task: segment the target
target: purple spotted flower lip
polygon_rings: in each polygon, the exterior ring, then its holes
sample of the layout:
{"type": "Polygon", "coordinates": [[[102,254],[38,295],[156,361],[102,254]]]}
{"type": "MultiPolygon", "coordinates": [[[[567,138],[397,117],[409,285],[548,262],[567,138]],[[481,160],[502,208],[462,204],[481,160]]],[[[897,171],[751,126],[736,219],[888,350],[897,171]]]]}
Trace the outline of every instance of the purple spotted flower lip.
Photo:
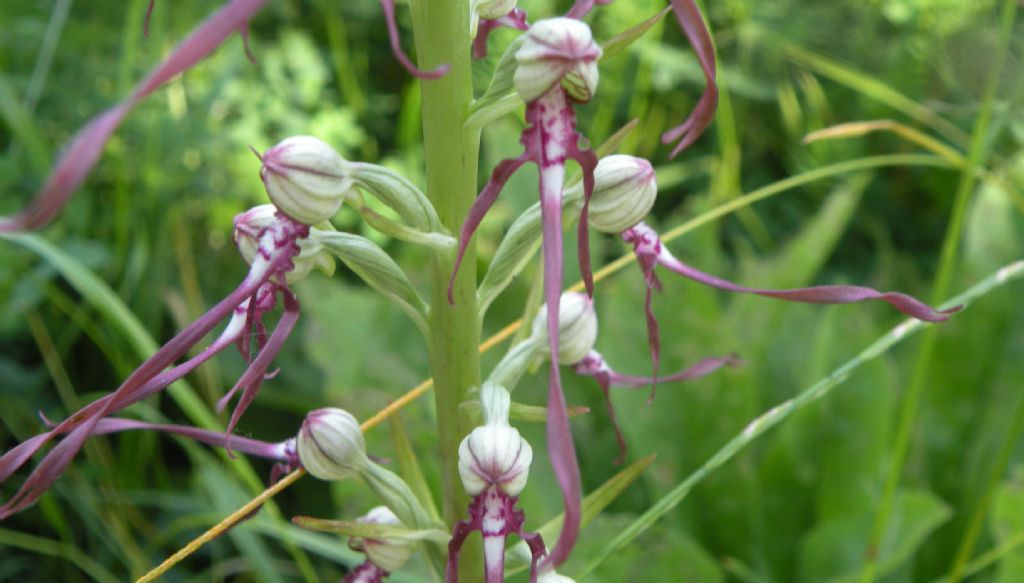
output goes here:
{"type": "Polygon", "coordinates": [[[177,335],[137,368],[114,392],[91,403],[50,429],[20,444],[0,458],[0,481],[5,481],[43,447],[57,437],[64,437],[43,459],[14,496],[0,508],[0,518],[5,518],[33,504],[61,474],[103,419],[165,388],[226,348],[237,343],[249,361],[247,369],[219,404],[224,407],[229,399],[240,391],[241,396],[230,420],[224,444],[230,446],[230,436],[242,414],[255,396],[273,360],[297,321],[299,310],[299,302],[283,282],[293,265],[292,260],[300,251],[297,240],[308,235],[309,227],[280,215],[275,222],[259,231],[257,250],[248,275],[233,292],[177,335]],[[219,338],[197,355],[178,365],[173,364],[181,358],[219,323],[228,318],[229,323],[219,338]],[[284,312],[272,333],[268,337],[259,321],[260,316],[275,305],[277,295],[283,300],[284,312]],[[254,339],[259,351],[251,359],[248,349],[254,339]]]}

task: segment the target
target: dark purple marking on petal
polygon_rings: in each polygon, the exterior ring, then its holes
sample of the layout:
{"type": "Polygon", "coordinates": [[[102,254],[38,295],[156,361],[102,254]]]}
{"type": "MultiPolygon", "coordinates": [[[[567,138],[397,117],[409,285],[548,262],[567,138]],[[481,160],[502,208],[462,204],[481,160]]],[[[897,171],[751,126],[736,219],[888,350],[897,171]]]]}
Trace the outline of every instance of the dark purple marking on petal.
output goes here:
{"type": "Polygon", "coordinates": [[[450,68],[449,64],[443,64],[430,71],[422,71],[407,57],[401,47],[400,35],[398,29],[395,14],[395,9],[394,0],[379,0],[384,13],[391,47],[394,58],[412,75],[422,79],[436,79],[441,77],[447,73],[450,68]]]}
{"type": "Polygon", "coordinates": [[[477,30],[477,34],[472,43],[472,56],[476,59],[486,58],[488,50],[487,43],[490,33],[495,29],[501,27],[506,27],[524,31],[528,30],[529,26],[526,13],[523,9],[516,7],[506,15],[496,19],[480,19],[477,30]]]}
{"type": "Polygon", "coordinates": [[[692,46],[700,64],[706,83],[705,91],[694,110],[682,124],[662,134],[662,143],[667,144],[678,140],[669,157],[673,158],[699,138],[713,120],[718,101],[717,74],[714,44],[707,26],[695,0],[670,0],[679,24],[692,46]]]}
{"type": "Polygon", "coordinates": [[[255,277],[251,272],[233,292],[173,338],[130,374],[115,392],[92,403],[45,434],[29,440],[32,444],[27,455],[24,449],[9,458],[14,451],[8,453],[0,462],[0,474],[6,477],[32,453],[55,436],[68,433],[67,437],[46,456],[29,476],[15,495],[0,508],[0,519],[4,519],[34,503],[61,474],[103,417],[120,411],[129,405],[165,387],[223,348],[226,344],[213,351],[209,350],[182,365],[164,370],[196,344],[222,320],[232,314],[239,305],[254,294],[269,277],[291,262],[290,253],[283,253],[270,267],[255,277]]]}
{"type": "Polygon", "coordinates": [[[183,41],[177,46],[170,56],[136,87],[132,94],[119,103],[94,117],[72,139],[55,165],[47,181],[25,209],[13,216],[0,218],[0,233],[40,228],[55,217],[86,178],[96,163],[108,139],[129,111],[143,99],[167,81],[190,68],[210,53],[232,33],[242,27],[265,4],[266,0],[231,0],[200,25],[183,41]]]}
{"type": "Polygon", "coordinates": [[[937,310],[905,294],[894,292],[881,292],[863,286],[827,285],[785,290],[771,290],[745,287],[697,270],[676,259],[668,250],[663,247],[658,262],[673,272],[708,286],[728,291],[755,294],[788,301],[822,304],[843,304],[871,300],[880,300],[890,304],[901,312],[917,319],[929,322],[942,322],[947,320],[951,314],[961,310],[964,306],[958,306],[945,310],[937,310]]]}
{"type": "Polygon", "coordinates": [[[457,274],[470,240],[485,216],[495,202],[498,196],[513,173],[531,159],[526,153],[516,158],[503,160],[494,169],[488,183],[475,200],[462,226],[456,260],[450,278],[447,294],[449,303],[454,305],[454,285],[457,274]]]}

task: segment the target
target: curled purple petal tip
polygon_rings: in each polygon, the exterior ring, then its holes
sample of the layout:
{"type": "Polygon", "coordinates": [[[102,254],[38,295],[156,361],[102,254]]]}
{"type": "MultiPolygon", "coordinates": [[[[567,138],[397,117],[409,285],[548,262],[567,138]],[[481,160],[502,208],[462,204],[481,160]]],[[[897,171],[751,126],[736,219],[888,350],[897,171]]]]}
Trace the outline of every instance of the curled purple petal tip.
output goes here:
{"type": "Polygon", "coordinates": [[[401,48],[400,36],[396,21],[394,0],[379,0],[384,13],[390,42],[394,58],[412,75],[422,79],[436,79],[445,75],[450,68],[450,64],[443,64],[429,71],[424,71],[418,68],[407,56],[401,48]]]}
{"type": "MultiPolygon", "coordinates": [[[[212,15],[179,44],[165,61],[155,69],[121,102],[94,117],[72,139],[55,165],[45,183],[26,209],[11,217],[0,218],[0,233],[40,228],[53,219],[61,210],[94,167],[107,141],[129,111],[143,99],[169,80],[192,67],[209,54],[235,31],[243,28],[252,16],[265,4],[266,0],[231,0],[212,15]]],[[[147,16],[152,7],[152,2],[147,10],[147,16]]]]}
{"type": "Polygon", "coordinates": [[[713,120],[718,101],[717,74],[714,45],[710,33],[697,4],[695,0],[671,0],[672,7],[680,26],[690,42],[699,61],[706,84],[705,91],[694,110],[681,125],[662,134],[662,142],[666,144],[677,142],[670,155],[672,159],[697,140],[703,133],[713,120]]]}

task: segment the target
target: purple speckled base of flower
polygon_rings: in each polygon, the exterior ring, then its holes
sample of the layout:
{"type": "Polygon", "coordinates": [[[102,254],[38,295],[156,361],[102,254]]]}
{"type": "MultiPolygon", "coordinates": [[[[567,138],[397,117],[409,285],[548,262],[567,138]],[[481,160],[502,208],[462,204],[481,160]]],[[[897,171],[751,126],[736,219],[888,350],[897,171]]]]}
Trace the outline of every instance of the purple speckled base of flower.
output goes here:
{"type": "Polygon", "coordinates": [[[530,582],[535,583],[537,579],[537,566],[540,559],[545,553],[544,542],[538,533],[526,533],[523,529],[525,518],[524,511],[514,508],[518,498],[505,494],[500,488],[492,485],[473,498],[468,509],[469,519],[458,522],[455,526],[449,545],[449,553],[446,574],[446,583],[457,583],[459,555],[468,535],[474,531],[480,531],[484,541],[485,580],[489,583],[501,583],[504,579],[504,556],[505,540],[509,534],[516,534],[529,545],[532,553],[530,582]]]}

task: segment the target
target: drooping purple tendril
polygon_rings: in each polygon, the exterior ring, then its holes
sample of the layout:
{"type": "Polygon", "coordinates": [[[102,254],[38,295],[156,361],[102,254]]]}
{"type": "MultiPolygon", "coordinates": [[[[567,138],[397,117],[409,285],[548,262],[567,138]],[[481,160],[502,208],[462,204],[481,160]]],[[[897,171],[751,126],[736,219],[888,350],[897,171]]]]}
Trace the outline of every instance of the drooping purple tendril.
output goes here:
{"type": "Polygon", "coordinates": [[[426,71],[421,70],[407,57],[402,48],[395,13],[395,7],[394,0],[379,0],[384,13],[391,47],[394,57],[412,75],[422,79],[436,79],[441,77],[447,73],[450,68],[450,64],[442,64],[432,70],[426,71]]]}
{"type": "MultiPolygon", "coordinates": [[[[227,297],[173,338],[127,377],[117,390],[85,407],[47,432],[28,440],[0,458],[0,480],[5,479],[30,458],[32,454],[59,434],[67,436],[48,453],[9,501],[0,508],[1,520],[33,504],[63,472],[102,419],[164,388],[180,378],[239,338],[242,330],[237,329],[219,339],[199,355],[180,365],[167,369],[225,318],[234,313],[248,300],[253,300],[258,292],[272,277],[284,282],[284,274],[293,267],[292,258],[300,252],[295,239],[307,236],[309,227],[279,216],[279,221],[261,238],[258,258],[242,283],[227,297]]],[[[287,323],[287,313],[278,327],[287,323]]]]}
{"type": "Polygon", "coordinates": [[[532,159],[527,152],[517,158],[504,160],[497,164],[488,183],[474,201],[461,228],[459,244],[456,260],[453,266],[447,293],[449,303],[454,305],[454,286],[456,277],[470,240],[485,216],[495,202],[502,189],[514,172],[532,159]]]}
{"type": "Polygon", "coordinates": [[[266,0],[231,0],[201,24],[175,48],[171,55],[144,79],[127,98],[93,118],[68,143],[46,182],[26,208],[13,216],[0,218],[0,233],[34,229],[44,226],[57,215],[94,167],[107,141],[127,114],[140,102],[167,81],[192,67],[209,54],[236,30],[242,29],[253,15],[265,4],[266,0]]]}
{"type": "Polygon", "coordinates": [[[455,524],[448,548],[448,559],[446,571],[446,583],[457,583],[459,558],[461,550],[468,536],[474,531],[480,531],[484,541],[485,579],[486,583],[500,583],[504,581],[504,553],[505,541],[509,534],[516,534],[530,547],[531,555],[530,582],[536,583],[538,575],[537,564],[546,551],[541,535],[537,534],[524,531],[525,515],[522,510],[515,507],[518,497],[508,495],[496,486],[492,485],[473,498],[468,509],[468,518],[455,524]]]}
{"type": "Polygon", "coordinates": [[[472,56],[476,59],[486,58],[488,50],[487,43],[490,34],[495,28],[506,27],[523,31],[528,30],[529,26],[527,19],[527,13],[520,8],[516,7],[510,11],[507,15],[495,19],[485,18],[481,18],[478,24],[477,33],[472,44],[472,56]]]}
{"type": "Polygon", "coordinates": [[[682,124],[662,134],[662,143],[667,144],[677,142],[669,156],[673,158],[697,140],[713,120],[718,101],[717,75],[715,51],[711,35],[695,0],[670,0],[679,25],[693,47],[706,82],[705,90],[696,107],[682,124]]]}
{"type": "Polygon", "coordinates": [[[592,377],[601,387],[610,421],[614,429],[620,455],[613,461],[616,466],[624,462],[627,450],[626,443],[617,420],[609,392],[612,387],[629,388],[637,388],[660,383],[693,380],[706,376],[725,366],[736,366],[741,362],[735,354],[722,357],[705,358],[679,372],[661,377],[633,376],[620,373],[611,368],[600,353],[592,351],[582,360],[573,366],[575,373],[592,377]]]}
{"type": "Polygon", "coordinates": [[[242,415],[255,397],[270,365],[294,327],[299,317],[299,304],[297,299],[291,291],[282,286],[280,292],[283,298],[284,312],[273,332],[258,354],[231,390],[218,401],[217,408],[218,412],[223,410],[235,392],[242,388],[242,394],[233,412],[228,425],[225,446],[230,454],[232,448],[231,443],[231,436],[242,415]]]}
{"type": "Polygon", "coordinates": [[[680,261],[663,245],[657,233],[645,223],[641,223],[623,232],[622,239],[634,246],[634,253],[643,273],[647,287],[645,301],[645,313],[653,362],[656,371],[660,346],[658,325],[651,308],[652,289],[661,289],[654,270],[659,265],[679,275],[717,289],[742,293],[749,293],[788,301],[821,304],[844,304],[870,300],[881,300],[895,307],[898,311],[919,320],[936,323],[945,321],[952,314],[961,310],[963,306],[957,306],[944,310],[937,310],[910,296],[899,292],[881,292],[868,287],[845,285],[826,285],[784,290],[775,290],[745,287],[700,271],[680,261]]]}

